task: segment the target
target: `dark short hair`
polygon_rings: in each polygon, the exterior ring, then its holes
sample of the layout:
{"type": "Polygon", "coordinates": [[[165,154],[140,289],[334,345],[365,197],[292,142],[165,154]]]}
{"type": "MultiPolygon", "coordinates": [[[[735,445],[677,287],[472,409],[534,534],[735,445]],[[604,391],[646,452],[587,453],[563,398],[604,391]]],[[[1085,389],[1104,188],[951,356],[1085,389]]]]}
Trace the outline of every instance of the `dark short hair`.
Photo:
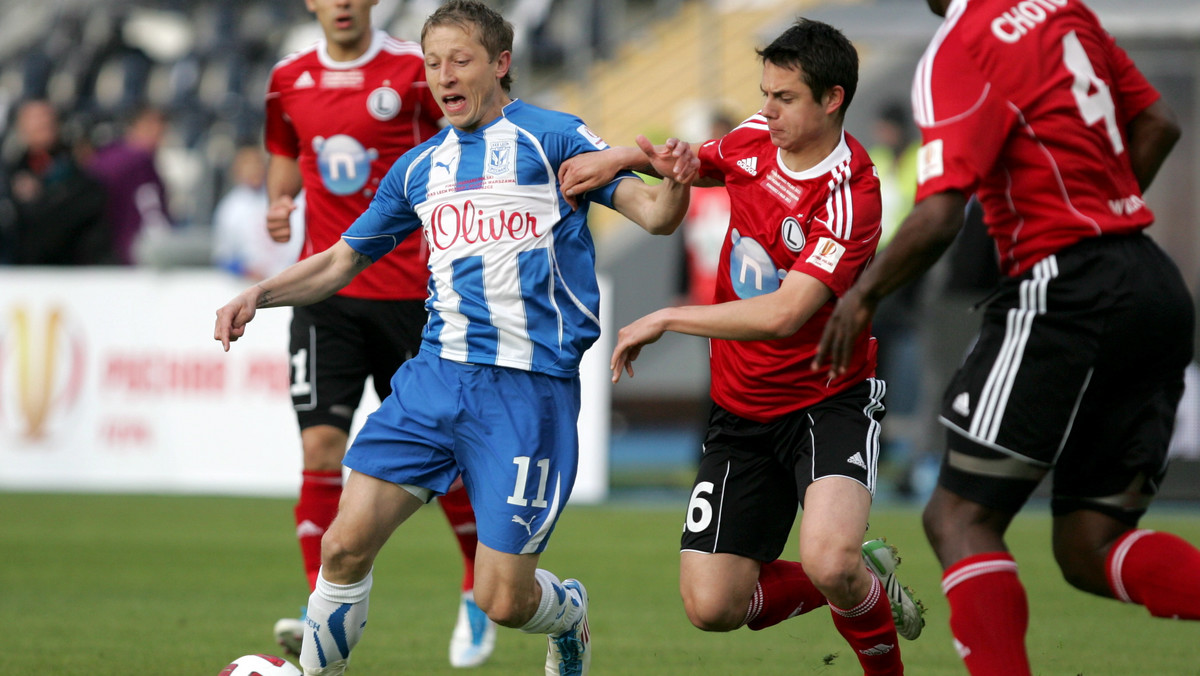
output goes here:
{"type": "MultiPolygon", "coordinates": [[[[488,53],[489,61],[493,62],[505,51],[512,51],[514,30],[512,25],[500,14],[478,0],[451,0],[441,6],[428,17],[423,26],[420,37],[423,46],[427,31],[434,27],[449,25],[456,26],[477,37],[488,53]]],[[[500,84],[507,93],[510,89],[513,80],[511,70],[501,78],[500,84]]]]}
{"type": "Polygon", "coordinates": [[[857,51],[840,30],[822,22],[801,18],[766,47],[756,51],[764,63],[800,71],[803,80],[812,92],[814,99],[818,101],[835,86],[841,86],[844,91],[844,100],[838,112],[843,119],[857,88],[859,61],[857,51]]]}

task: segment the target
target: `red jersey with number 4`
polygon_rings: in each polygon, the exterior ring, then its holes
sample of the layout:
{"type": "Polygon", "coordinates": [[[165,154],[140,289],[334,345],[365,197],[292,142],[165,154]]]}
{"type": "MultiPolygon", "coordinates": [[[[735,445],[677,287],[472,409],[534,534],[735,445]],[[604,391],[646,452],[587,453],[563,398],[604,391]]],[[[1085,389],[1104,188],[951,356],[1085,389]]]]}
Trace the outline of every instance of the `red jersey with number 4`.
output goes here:
{"type": "Polygon", "coordinates": [[[722,138],[705,143],[700,149],[701,175],[723,181],[730,197],[730,221],[719,262],[714,302],[719,303],[754,297],[777,290],[786,274],[794,270],[812,276],[832,289],[834,296],[791,337],[775,340],[745,341],[712,339],[710,345],[712,396],[716,403],[739,416],[763,422],[812,405],[875,374],[876,341],[865,332],[856,342],[849,372],[833,381],[826,367],[816,371],[809,369],[824,327],[836,301],[855,281],[875,253],[880,231],[881,203],[879,179],[865,149],[847,133],[834,151],[815,167],[801,172],[790,171],[779,159],[779,149],[771,142],[766,119],[757,114],[722,138]]]}
{"type": "Polygon", "coordinates": [[[918,65],[913,88],[914,117],[923,132],[923,145],[919,156],[917,201],[949,189],[979,196],[991,236],[996,240],[1002,272],[1016,276],[1044,257],[1087,237],[1135,232],[1153,223],[1153,215],[1145,205],[1130,163],[1126,130],[1128,123],[1160,97],[1101,25],[1091,10],[1077,0],[953,0],[941,26],[918,65]]]}
{"type": "MultiPolygon", "coordinates": [[[[305,241],[301,259],[331,247],[368,206],[383,176],[403,153],[439,132],[441,113],[425,81],[424,60],[419,45],[376,31],[366,54],[351,62],[336,62],[328,56],[325,41],[282,59],[272,70],[266,102],[265,145],[270,153],[298,159],[305,191],[305,241]]],[[[370,299],[424,299],[427,294],[427,253],[423,238],[410,236],[389,254],[358,275],[339,295],[370,299]]]]}

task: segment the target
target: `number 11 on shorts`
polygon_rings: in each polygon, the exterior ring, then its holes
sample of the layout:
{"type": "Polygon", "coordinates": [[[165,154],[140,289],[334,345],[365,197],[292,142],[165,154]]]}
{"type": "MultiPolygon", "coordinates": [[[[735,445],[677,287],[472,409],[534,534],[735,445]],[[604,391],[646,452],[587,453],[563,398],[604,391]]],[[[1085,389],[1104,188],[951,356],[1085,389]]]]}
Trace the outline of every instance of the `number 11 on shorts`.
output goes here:
{"type": "Polygon", "coordinates": [[[513,459],[513,463],[517,465],[517,475],[513,494],[506,499],[509,504],[525,507],[531,505],[537,508],[544,508],[548,506],[545,497],[548,479],[550,459],[546,458],[537,461],[536,465],[539,473],[537,496],[531,503],[525,496],[529,476],[530,456],[520,456],[513,459]]]}

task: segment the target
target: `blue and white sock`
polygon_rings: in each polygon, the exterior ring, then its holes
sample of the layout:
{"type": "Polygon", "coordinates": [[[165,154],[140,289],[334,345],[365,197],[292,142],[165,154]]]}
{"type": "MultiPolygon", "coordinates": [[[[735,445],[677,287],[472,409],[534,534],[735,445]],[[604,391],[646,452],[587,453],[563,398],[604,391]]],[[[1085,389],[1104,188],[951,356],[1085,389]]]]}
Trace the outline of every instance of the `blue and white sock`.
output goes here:
{"type": "Polygon", "coordinates": [[[320,669],[340,660],[347,659],[351,651],[361,638],[367,619],[370,589],[372,585],[372,572],[362,580],[348,585],[339,585],[327,581],[322,575],[318,576],[316,587],[309,599],[305,620],[305,631],[300,661],[302,667],[308,669],[320,669]]]}
{"type": "Polygon", "coordinates": [[[520,630],[526,633],[538,633],[556,636],[570,629],[579,619],[583,610],[578,601],[553,573],[543,569],[537,569],[534,574],[541,590],[541,600],[536,612],[520,630]]]}

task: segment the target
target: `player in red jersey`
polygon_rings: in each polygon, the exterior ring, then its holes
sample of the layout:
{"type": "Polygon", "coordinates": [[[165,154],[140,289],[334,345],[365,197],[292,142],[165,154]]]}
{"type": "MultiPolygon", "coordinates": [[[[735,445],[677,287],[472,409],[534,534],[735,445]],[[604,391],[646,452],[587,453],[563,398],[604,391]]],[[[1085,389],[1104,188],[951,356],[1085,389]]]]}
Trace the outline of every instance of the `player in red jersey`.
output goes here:
{"type": "MultiPolygon", "coordinates": [[[[850,41],[830,25],[801,19],[762,51],[762,110],[721,138],[708,141],[700,149],[700,185],[724,185],[731,200],[730,222],[721,254],[713,304],[663,308],[620,329],[611,361],[615,383],[645,347],[672,331],[710,338],[713,407],[681,542],[680,589],[690,622],[705,630],[761,629],[828,604],[835,624],[869,675],[904,673],[896,631],[915,639],[923,627],[922,608],[896,580],[894,552],[878,539],[862,545],[875,487],[885,383],[874,378],[875,340],[863,334],[853,344],[852,367],[836,377],[809,367],[836,296],[852,285],[874,254],[880,233],[880,184],[865,148],[843,129],[844,114],[856,90],[858,57],[850,41]],[[799,533],[801,563],[779,559],[795,521],[798,503],[805,507],[799,533]]],[[[617,149],[603,161],[628,168],[644,164],[628,149],[617,149]]],[[[596,180],[613,171],[577,166],[577,181],[596,180]]]]}
{"type": "MultiPolygon", "coordinates": [[[[372,28],[369,12],[378,0],[305,0],[323,29],[324,40],[281,60],[272,71],[266,102],[266,145],[270,155],[268,229],[277,242],[290,239],[289,215],[295,207],[294,198],[304,188],[306,226],[302,259],[325,250],[340,239],[341,234],[367,208],[381,179],[399,156],[438,132],[441,112],[425,81],[424,60],[419,44],[400,40],[372,28]]],[[[291,392],[301,431],[304,458],[302,483],[294,517],[311,592],[320,567],[321,538],[337,512],[342,486],[342,462],[354,413],[369,375],[381,401],[390,393],[390,378],[400,364],[419,350],[421,330],[425,322],[428,270],[423,238],[409,238],[329,300],[295,310],[291,332],[291,392]]],[[[458,620],[450,644],[450,662],[457,667],[477,666],[487,659],[494,645],[495,627],[474,602],[472,591],[476,540],[475,517],[460,481],[455,489],[438,499],[458,539],[465,566],[458,620]]],[[[303,623],[288,617],[275,625],[276,638],[290,653],[299,654],[303,623]]]]}
{"type": "Polygon", "coordinates": [[[1174,262],[1142,232],[1154,220],[1142,197],[1180,133],[1172,111],[1080,0],[928,0],[934,13],[946,17],[918,66],[913,89],[914,112],[923,134],[915,208],[887,249],[842,298],[827,326],[814,367],[829,361],[837,374],[849,366],[879,299],[927,269],[951,243],[962,224],[968,196],[978,196],[1006,276],[987,301],[979,340],[945,391],[941,419],[948,431],[939,482],[923,514],[926,532],[942,565],[955,643],[972,675],[1021,676],[1031,673],[1023,638],[1028,624],[1027,599],[1003,537],[1012,518],[1052,468],[1053,552],[1067,582],[1092,594],[1142,604],[1155,616],[1200,620],[1200,550],[1176,536],[1137,528],[1165,473],[1169,439],[1193,345],[1193,304],[1174,262]]]}

